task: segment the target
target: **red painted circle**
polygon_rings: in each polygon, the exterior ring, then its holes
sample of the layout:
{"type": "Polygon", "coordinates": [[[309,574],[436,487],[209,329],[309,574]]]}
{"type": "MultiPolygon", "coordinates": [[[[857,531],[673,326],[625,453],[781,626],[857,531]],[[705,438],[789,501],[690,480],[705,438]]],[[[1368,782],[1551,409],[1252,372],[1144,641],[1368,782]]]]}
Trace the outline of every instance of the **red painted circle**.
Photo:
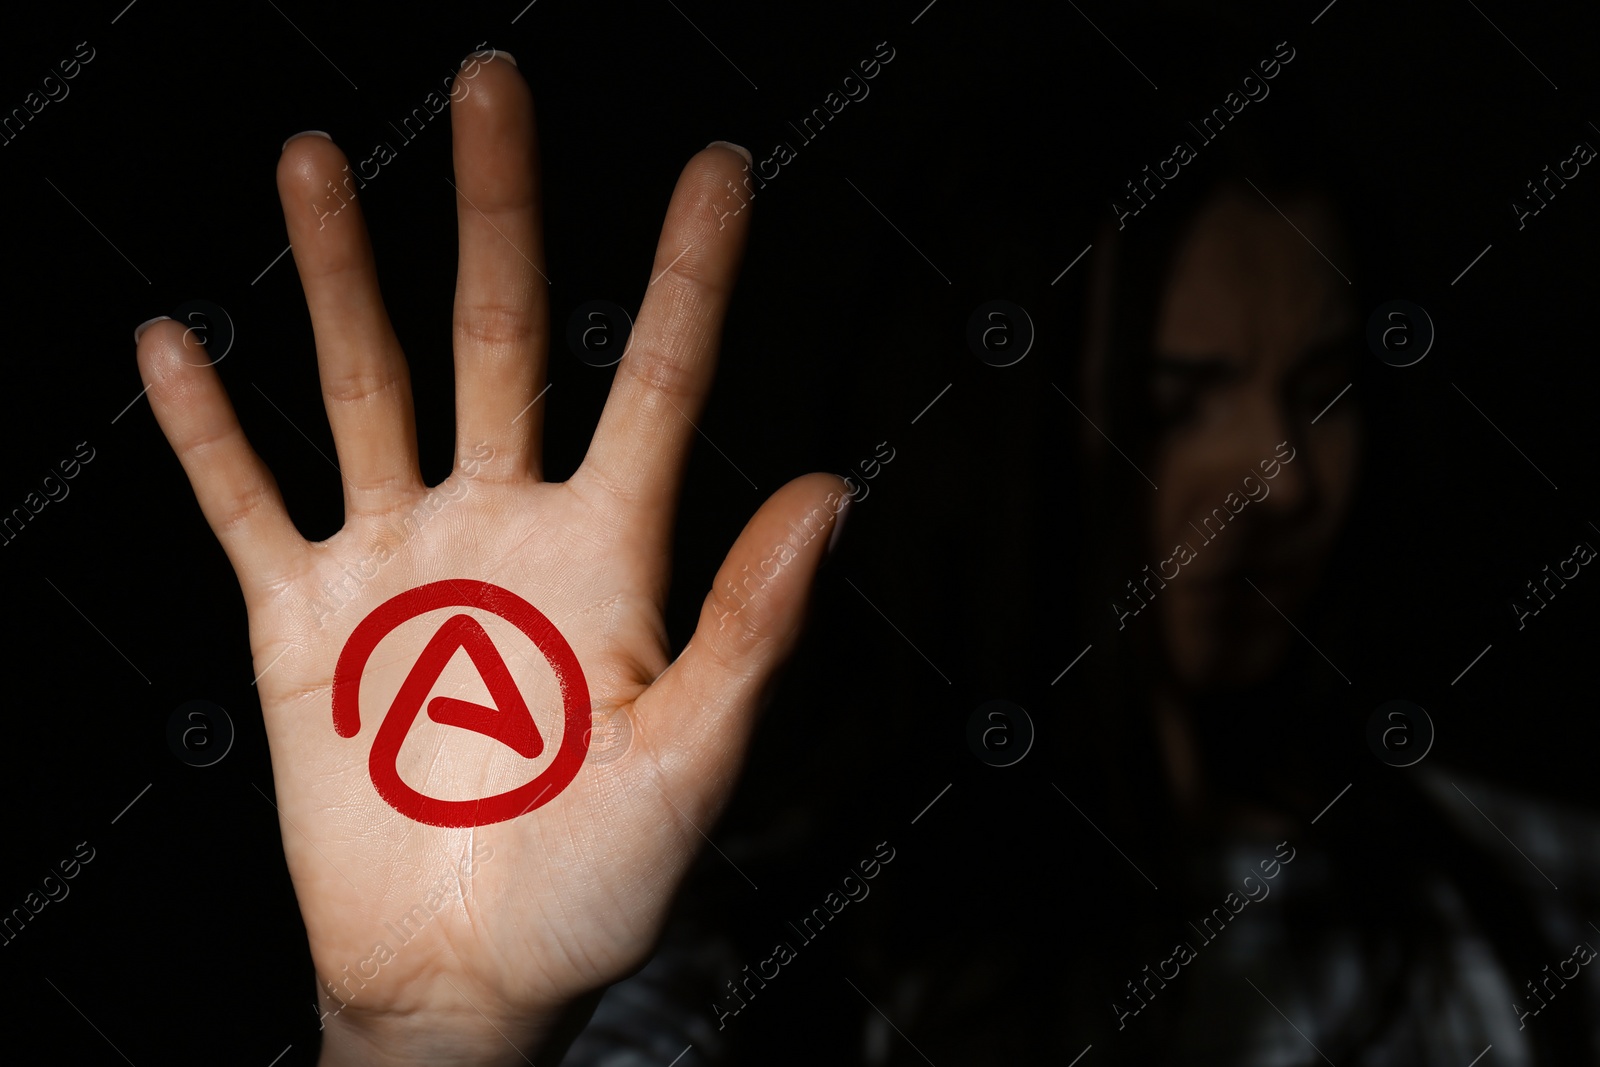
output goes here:
{"type": "Polygon", "coordinates": [[[359,732],[359,688],[365,666],[379,642],[401,624],[430,611],[453,607],[471,607],[488,611],[508,621],[531,640],[552,666],[563,695],[564,728],[560,746],[549,767],[527,784],[498,795],[474,800],[444,800],[423,795],[401,780],[397,767],[399,751],[421,707],[421,701],[402,709],[399,693],[380,727],[369,756],[369,773],[379,794],[399,812],[421,823],[446,827],[478,826],[509,820],[549,802],[572,782],[582,765],[587,751],[591,712],[586,681],[573,649],[546,616],[514,593],[489,583],[464,578],[429,583],[395,596],[375,609],[354,630],[337,660],[332,691],[333,727],[341,737],[353,737],[359,732]]]}

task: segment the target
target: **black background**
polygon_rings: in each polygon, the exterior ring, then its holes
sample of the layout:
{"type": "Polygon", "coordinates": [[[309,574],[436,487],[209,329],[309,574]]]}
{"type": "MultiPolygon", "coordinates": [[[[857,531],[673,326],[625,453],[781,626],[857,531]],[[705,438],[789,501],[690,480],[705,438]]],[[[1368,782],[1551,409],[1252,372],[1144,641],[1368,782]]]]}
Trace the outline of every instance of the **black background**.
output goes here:
{"type": "MultiPolygon", "coordinates": [[[[669,622],[680,646],[725,549],[764,496],[805,470],[847,471],[884,440],[897,449],[822,575],[811,633],[777,697],[718,841],[732,843],[810,808],[844,829],[813,847],[797,885],[746,902],[758,925],[808,907],[885,837],[918,859],[919,893],[938,898],[940,866],[980,863],[982,839],[941,826],[940,808],[981,803],[993,818],[1026,820],[1075,863],[1134,877],[1051,791],[1050,752],[1070,743],[1075,691],[1094,659],[1051,684],[1086,644],[1112,639],[1073,625],[1061,529],[1091,524],[1062,473],[1081,426],[1050,384],[1072,382],[1088,258],[1051,284],[1093,238],[1120,183],[1163,155],[1186,102],[1214,101],[1285,38],[1299,53],[1261,109],[1317,97],[1340,117],[1325,135],[1367,170],[1402,223],[1390,237],[1407,286],[1391,295],[1427,306],[1440,336],[1425,362],[1382,377],[1394,433],[1414,433],[1426,462],[1395,474],[1381,538],[1364,571],[1362,640],[1332,655],[1374,698],[1405,697],[1428,707],[1440,732],[1431,759],[1569,802],[1593,804],[1595,581],[1585,575],[1520,633],[1506,604],[1525,582],[1597,534],[1592,266],[1600,192],[1590,166],[1520,232],[1510,205],[1523,183],[1597,133],[1593,18],[1558,9],[1341,0],[1242,11],[1232,54],[1190,53],[1148,5],[895,4],[535,3],[398,4],[367,10],[252,1],[233,7],[140,0],[9,15],[0,53],[0,108],[10,110],[86,40],[96,56],[0,155],[8,292],[0,510],[10,511],[85,440],[96,457],[0,554],[7,634],[4,911],[85,840],[96,858],[3,952],[13,1034],[29,1033],[72,1063],[165,1062],[312,1063],[317,1041],[310,962],[282,854],[239,589],[140,393],[131,329],[200,298],[227,308],[237,336],[219,372],[306,537],[323,539],[340,526],[340,498],[301,291],[287,243],[272,173],[281,141],[303,128],[327,129],[355,160],[382,139],[399,152],[362,194],[388,305],[413,368],[425,475],[443,477],[453,437],[449,325],[456,262],[447,114],[403,146],[390,129],[481,42],[514,52],[538,103],[553,316],[546,471],[559,479],[579,461],[612,378],[568,352],[560,335],[573,308],[592,298],[638,307],[671,185],[688,157],[713,138],[748,144],[759,159],[883,40],[897,52],[870,87],[763,190],[703,434],[687,477],[669,622]],[[1026,706],[1045,740],[1034,758],[1004,771],[982,765],[966,746],[966,716],[994,696],[1026,706]],[[1021,364],[995,369],[966,348],[967,316],[997,296],[1028,308],[1039,337],[1021,364]],[[167,747],[167,718],[198,697],[227,708],[238,738],[216,767],[186,767],[167,747]]],[[[803,960],[788,997],[793,1010],[859,1009],[824,960],[803,960]]],[[[949,912],[949,923],[1015,925],[1031,887],[1009,883],[998,866],[990,913],[949,912]]],[[[1391,773],[1351,736],[1351,776],[1391,773]]]]}

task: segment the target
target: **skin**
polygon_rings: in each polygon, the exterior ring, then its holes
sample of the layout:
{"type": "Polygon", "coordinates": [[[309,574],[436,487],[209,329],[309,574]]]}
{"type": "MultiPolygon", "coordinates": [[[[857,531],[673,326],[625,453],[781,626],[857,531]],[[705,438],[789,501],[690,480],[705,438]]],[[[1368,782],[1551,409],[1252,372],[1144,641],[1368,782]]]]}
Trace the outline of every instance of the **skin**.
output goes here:
{"type": "Polygon", "coordinates": [[[1294,228],[1253,190],[1227,186],[1201,210],[1176,251],[1153,333],[1152,397],[1168,420],[1155,449],[1153,520],[1148,545],[1151,558],[1165,560],[1179,543],[1192,545],[1196,555],[1154,598],[1173,688],[1182,694],[1261,682],[1300,637],[1283,618],[1298,619],[1320,579],[1353,499],[1361,447],[1357,400],[1349,393],[1318,419],[1319,412],[1347,385],[1359,321],[1349,287],[1317,248],[1339,263],[1343,249],[1327,200],[1311,193],[1276,200],[1294,228]],[[1246,474],[1253,499],[1218,534],[1201,523],[1233,493],[1246,500],[1246,474]],[[1283,441],[1292,460],[1263,470],[1260,462],[1276,460],[1283,441]]]}
{"type": "MultiPolygon", "coordinates": [[[[322,136],[291,139],[277,166],[277,183],[315,334],[318,370],[344,482],[345,526],[325,542],[306,543],[290,521],[273,478],[250,447],[204,351],[177,321],[156,322],[139,338],[137,359],[156,416],[244,590],[286,856],[320,982],[363,971],[371,980],[346,986],[344,1008],[325,994],[323,1064],[512,1064],[534,1060],[561,1010],[644,963],[675,889],[730,792],[765,690],[793,644],[845,487],[834,475],[809,474],[782,487],[756,512],[719,569],[714,589],[770,556],[789,528],[820,508],[828,527],[733,614],[708,594],[692,641],[673,659],[664,623],[673,515],[752,212],[719,219],[725,183],[740,177],[745,161],[730,147],[707,147],[688,162],[671,197],[642,308],[586,458],[567,483],[541,480],[540,445],[548,330],[531,93],[510,57],[501,53],[471,66],[474,90],[451,106],[461,259],[453,317],[458,430],[449,504],[408,538],[395,537],[398,520],[429,492],[420,476],[407,366],[381,299],[360,202],[318,219],[329,180],[340,176],[347,157],[322,136]],[[399,814],[375,792],[365,759],[385,709],[364,705],[359,735],[345,740],[331,728],[331,688],[336,660],[354,626],[387,599],[430,581],[474,577],[511,589],[546,614],[575,650],[595,702],[630,717],[632,742],[620,757],[588,762],[565,792],[516,819],[474,828],[428,827],[399,814]],[[393,556],[332,616],[317,617],[323,586],[382,547],[393,556]],[[403,946],[382,927],[428,897],[443,875],[453,890],[441,913],[403,946]],[[386,963],[369,962],[380,939],[395,952],[386,963]]],[[[480,735],[434,725],[401,773],[438,798],[476,797],[529,780],[517,763],[476,758],[495,746],[480,735]]],[[[361,684],[393,692],[438,622],[395,631],[361,684]]],[[[505,658],[537,713],[539,681],[509,652],[505,658]]]]}

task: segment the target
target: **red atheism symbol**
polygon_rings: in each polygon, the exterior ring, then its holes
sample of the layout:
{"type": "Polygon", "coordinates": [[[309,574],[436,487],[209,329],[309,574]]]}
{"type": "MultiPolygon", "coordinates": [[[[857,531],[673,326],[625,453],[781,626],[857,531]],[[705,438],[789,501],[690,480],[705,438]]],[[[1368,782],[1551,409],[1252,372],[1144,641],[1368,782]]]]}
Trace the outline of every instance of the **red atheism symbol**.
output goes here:
{"type": "Polygon", "coordinates": [[[465,651],[483,677],[495,708],[447,697],[437,697],[428,703],[429,717],[437,723],[469,729],[501,741],[525,758],[537,757],[545,746],[524,699],[485,629],[471,615],[455,614],[439,628],[417,659],[384,718],[370,752],[369,773],[380,795],[399,812],[423,824],[451,827],[486,825],[514,818],[551,800],[572,782],[587,753],[590,712],[586,682],[574,651],[552,623],[532,605],[504,588],[475,580],[456,579],[429,583],[389,599],[365,618],[354,630],[337,660],[332,695],[332,722],[339,737],[354,737],[360,729],[359,688],[366,664],[379,642],[399,625],[427,612],[454,607],[471,607],[490,612],[513,624],[534,643],[553,668],[563,696],[564,728],[557,754],[543,772],[523,786],[479,800],[442,800],[419,793],[399,778],[398,755],[427,695],[457,648],[465,651]]]}

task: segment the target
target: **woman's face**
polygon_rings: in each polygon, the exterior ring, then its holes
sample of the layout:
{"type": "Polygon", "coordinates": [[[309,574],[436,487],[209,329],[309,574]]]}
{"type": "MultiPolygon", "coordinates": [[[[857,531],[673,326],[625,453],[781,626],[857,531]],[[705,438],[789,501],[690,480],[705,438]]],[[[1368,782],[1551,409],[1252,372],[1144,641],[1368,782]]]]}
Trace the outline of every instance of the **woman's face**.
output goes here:
{"type": "Polygon", "coordinates": [[[1353,492],[1361,442],[1356,397],[1348,392],[1323,411],[1348,384],[1361,326],[1349,285],[1331,263],[1346,259],[1330,206],[1315,194],[1279,199],[1293,226],[1254,190],[1230,188],[1211,199],[1177,248],[1154,328],[1150,393],[1161,427],[1156,440],[1151,551],[1167,584],[1153,596],[1169,661],[1179,684],[1194,690],[1259,682],[1302,637],[1295,632],[1344,521],[1353,492]]]}

